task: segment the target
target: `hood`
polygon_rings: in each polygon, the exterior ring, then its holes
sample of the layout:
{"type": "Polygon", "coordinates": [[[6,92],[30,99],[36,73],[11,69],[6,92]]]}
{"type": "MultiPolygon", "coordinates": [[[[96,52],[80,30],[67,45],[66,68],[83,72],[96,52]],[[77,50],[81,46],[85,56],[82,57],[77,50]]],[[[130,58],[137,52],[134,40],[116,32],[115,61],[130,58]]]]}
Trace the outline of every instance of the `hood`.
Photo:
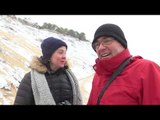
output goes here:
{"type": "Polygon", "coordinates": [[[113,73],[125,59],[131,56],[130,52],[129,52],[128,48],[126,49],[112,58],[108,59],[98,59],[97,57],[96,62],[96,63],[93,67],[96,72],[96,73],[101,74],[109,75],[113,74],[113,73]]]}
{"type": "MultiPolygon", "coordinates": [[[[40,61],[39,57],[35,56],[33,56],[33,57],[30,64],[29,68],[33,69],[39,72],[40,73],[46,73],[48,70],[46,66],[47,65],[45,65],[40,61]]],[[[65,68],[68,69],[69,67],[70,66],[68,60],[65,65],[65,68]]]]}

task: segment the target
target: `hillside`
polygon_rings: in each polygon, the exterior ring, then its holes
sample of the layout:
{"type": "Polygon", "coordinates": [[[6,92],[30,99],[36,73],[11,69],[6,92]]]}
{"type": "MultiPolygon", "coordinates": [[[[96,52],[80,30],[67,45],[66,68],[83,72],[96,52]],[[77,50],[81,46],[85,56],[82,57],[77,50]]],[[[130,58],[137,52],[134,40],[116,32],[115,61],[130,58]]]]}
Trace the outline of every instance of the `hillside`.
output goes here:
{"type": "Polygon", "coordinates": [[[51,36],[59,38],[66,42],[68,46],[67,56],[72,70],[78,78],[84,101],[84,104],[86,104],[91,86],[91,82],[93,75],[94,72],[92,66],[96,57],[95,53],[94,52],[91,47],[91,43],[78,40],[78,39],[68,36],[66,36],[45,30],[41,30],[30,26],[24,25],[11,16],[7,16],[3,15],[4,16],[0,16],[0,104],[3,105],[12,105],[16,94],[17,89],[25,73],[26,73],[30,70],[28,66],[32,58],[32,56],[40,56],[41,54],[40,45],[42,40],[46,38],[51,36]]]}

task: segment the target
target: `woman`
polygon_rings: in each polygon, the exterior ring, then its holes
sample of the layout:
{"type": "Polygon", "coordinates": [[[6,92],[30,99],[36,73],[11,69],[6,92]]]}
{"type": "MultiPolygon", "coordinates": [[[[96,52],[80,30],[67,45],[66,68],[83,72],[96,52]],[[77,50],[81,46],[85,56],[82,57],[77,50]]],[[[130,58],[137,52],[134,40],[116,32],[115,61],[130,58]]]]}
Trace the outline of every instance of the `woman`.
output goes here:
{"type": "Polygon", "coordinates": [[[31,71],[25,75],[20,84],[17,93],[14,103],[16,105],[82,105],[82,99],[77,79],[68,67],[66,60],[66,55],[67,47],[66,43],[59,39],[51,37],[44,39],[41,45],[42,53],[43,54],[40,58],[36,57],[34,57],[30,65],[31,71]]]}

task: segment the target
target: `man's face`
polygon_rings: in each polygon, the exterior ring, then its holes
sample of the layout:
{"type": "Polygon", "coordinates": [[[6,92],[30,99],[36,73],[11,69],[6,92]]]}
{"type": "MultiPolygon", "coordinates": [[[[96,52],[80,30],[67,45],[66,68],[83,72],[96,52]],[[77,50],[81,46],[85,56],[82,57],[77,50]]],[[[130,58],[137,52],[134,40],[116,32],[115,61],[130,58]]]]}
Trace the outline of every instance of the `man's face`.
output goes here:
{"type": "Polygon", "coordinates": [[[94,43],[94,47],[99,59],[109,58],[107,59],[109,59],[122,52],[125,48],[116,40],[112,37],[109,37],[103,36],[99,38],[98,38],[96,42],[94,43]]]}

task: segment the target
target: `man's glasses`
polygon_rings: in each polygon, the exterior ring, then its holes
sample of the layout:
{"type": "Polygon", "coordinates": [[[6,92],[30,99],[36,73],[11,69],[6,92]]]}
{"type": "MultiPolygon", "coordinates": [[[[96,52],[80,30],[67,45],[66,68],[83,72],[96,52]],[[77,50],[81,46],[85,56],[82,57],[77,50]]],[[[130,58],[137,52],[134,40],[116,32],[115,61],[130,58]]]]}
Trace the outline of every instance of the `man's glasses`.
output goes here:
{"type": "Polygon", "coordinates": [[[98,41],[94,43],[93,44],[94,49],[96,50],[100,47],[101,43],[105,48],[107,45],[113,44],[111,43],[115,40],[113,38],[109,37],[110,38],[106,38],[100,41],[98,41]]]}

